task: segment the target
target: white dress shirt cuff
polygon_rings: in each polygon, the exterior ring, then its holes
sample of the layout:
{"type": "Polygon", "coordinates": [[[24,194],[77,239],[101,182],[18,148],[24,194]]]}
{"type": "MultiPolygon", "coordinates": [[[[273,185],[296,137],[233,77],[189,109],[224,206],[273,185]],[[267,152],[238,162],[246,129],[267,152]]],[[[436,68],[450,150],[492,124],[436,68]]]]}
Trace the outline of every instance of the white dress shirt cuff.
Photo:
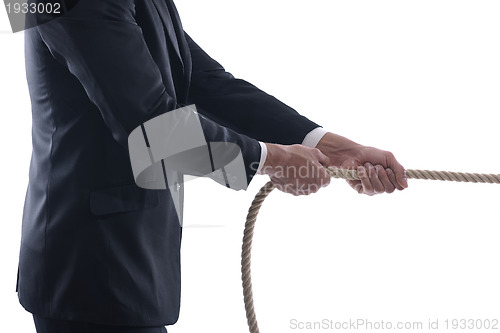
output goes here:
{"type": "Polygon", "coordinates": [[[319,142],[322,138],[329,131],[327,131],[321,127],[317,127],[308,133],[305,137],[302,143],[302,145],[313,148],[315,148],[319,142]]]}
{"type": "Polygon", "coordinates": [[[261,145],[261,150],[260,161],[257,169],[256,174],[261,174],[261,170],[266,160],[267,156],[267,147],[265,144],[265,143],[259,141],[260,147],[261,145]]]}

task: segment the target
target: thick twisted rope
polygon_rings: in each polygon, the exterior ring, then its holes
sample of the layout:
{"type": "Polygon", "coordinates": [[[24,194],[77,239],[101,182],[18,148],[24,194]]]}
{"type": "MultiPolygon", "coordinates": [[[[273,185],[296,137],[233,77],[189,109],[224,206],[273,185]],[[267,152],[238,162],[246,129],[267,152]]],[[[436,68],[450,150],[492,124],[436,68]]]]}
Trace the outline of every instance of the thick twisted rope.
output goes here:
{"type": "MultiPolygon", "coordinates": [[[[255,224],[260,209],[265,199],[269,194],[275,188],[272,182],[267,182],[259,191],[255,197],[249,209],[245,225],[242,249],[242,258],[241,263],[242,279],[244,299],[247,321],[250,333],[259,333],[259,330],[254,307],[251,276],[251,250],[255,224]]],[[[406,171],[407,178],[412,179],[438,180],[449,181],[479,183],[491,183],[500,184],[500,174],[485,174],[421,170],[412,170],[410,169],[406,171]]],[[[360,180],[356,170],[352,170],[333,168],[328,168],[327,171],[333,178],[340,178],[350,180],[360,180]]]]}

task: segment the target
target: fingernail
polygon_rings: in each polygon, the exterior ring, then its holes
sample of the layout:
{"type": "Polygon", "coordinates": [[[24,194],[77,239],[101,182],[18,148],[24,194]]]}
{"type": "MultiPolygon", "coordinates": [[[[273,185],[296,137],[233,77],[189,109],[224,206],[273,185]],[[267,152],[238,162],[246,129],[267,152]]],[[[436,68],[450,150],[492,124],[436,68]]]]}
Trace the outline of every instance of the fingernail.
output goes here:
{"type": "Polygon", "coordinates": [[[365,177],[366,175],[366,169],[364,167],[360,166],[357,169],[358,174],[358,178],[360,179],[365,177]]]}
{"type": "Polygon", "coordinates": [[[404,172],[403,181],[403,185],[405,188],[408,187],[407,177],[406,175],[406,171],[404,172]]]}

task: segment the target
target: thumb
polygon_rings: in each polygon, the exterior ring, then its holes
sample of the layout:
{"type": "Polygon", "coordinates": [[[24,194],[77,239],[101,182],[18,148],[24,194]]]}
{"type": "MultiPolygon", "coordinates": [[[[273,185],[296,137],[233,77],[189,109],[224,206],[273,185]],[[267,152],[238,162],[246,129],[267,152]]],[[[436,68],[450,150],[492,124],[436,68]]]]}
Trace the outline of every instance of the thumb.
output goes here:
{"type": "Polygon", "coordinates": [[[388,167],[395,173],[397,182],[403,187],[407,189],[408,185],[405,168],[397,161],[395,157],[391,154],[388,158],[388,167]]]}
{"type": "Polygon", "coordinates": [[[330,163],[330,159],[318,149],[318,159],[319,163],[326,167],[328,167],[330,163]]]}

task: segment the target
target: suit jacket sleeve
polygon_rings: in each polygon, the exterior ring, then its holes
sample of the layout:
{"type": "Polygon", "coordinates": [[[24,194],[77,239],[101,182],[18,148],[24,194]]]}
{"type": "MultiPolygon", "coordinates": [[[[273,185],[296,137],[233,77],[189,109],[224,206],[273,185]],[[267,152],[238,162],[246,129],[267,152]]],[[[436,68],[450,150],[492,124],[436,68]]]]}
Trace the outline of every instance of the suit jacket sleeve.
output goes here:
{"type": "Polygon", "coordinates": [[[206,112],[211,119],[216,119],[218,123],[231,128],[238,132],[265,142],[285,144],[294,144],[301,143],[308,132],[320,126],[311,121],[274,97],[264,92],[248,82],[234,77],[197,45],[189,35],[185,33],[192,57],[192,76],[190,89],[188,97],[190,103],[195,103],[200,112],[206,112]]]}
{"type": "MultiPolygon", "coordinates": [[[[73,9],[63,16],[41,25],[36,28],[53,56],[67,67],[69,71],[79,79],[89,98],[99,109],[105,122],[115,139],[126,148],[129,134],[136,128],[149,119],[178,108],[175,98],[167,94],[160,72],[149,51],[140,28],[135,21],[135,5],[133,0],[110,1],[96,0],[82,1],[73,9]]],[[[229,142],[237,144],[242,150],[248,183],[256,171],[251,166],[260,160],[260,146],[257,140],[246,137],[205,118],[200,118],[207,142],[229,142]]]]}

